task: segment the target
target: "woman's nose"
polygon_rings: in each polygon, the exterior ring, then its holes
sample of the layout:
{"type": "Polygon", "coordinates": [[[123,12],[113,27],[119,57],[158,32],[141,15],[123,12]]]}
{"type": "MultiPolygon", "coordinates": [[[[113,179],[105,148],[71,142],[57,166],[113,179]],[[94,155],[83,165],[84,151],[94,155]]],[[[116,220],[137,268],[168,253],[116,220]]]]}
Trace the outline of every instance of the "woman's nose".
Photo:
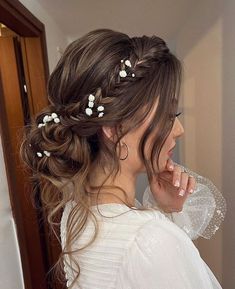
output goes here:
{"type": "Polygon", "coordinates": [[[174,131],[175,137],[178,137],[182,135],[183,133],[184,135],[184,129],[181,123],[178,118],[176,118],[175,123],[175,127],[174,131]]]}

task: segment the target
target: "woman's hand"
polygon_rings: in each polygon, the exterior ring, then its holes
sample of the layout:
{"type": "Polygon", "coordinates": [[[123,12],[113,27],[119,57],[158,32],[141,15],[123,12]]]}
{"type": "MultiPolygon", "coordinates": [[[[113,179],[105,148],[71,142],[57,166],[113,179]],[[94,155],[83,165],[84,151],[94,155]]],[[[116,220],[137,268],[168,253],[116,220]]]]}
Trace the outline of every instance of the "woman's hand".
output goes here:
{"type": "Polygon", "coordinates": [[[169,213],[174,212],[178,212],[182,211],[184,203],[189,194],[191,194],[195,188],[196,182],[195,178],[182,171],[181,167],[177,165],[170,159],[168,159],[165,171],[160,173],[154,178],[150,184],[150,189],[153,195],[157,202],[159,208],[163,210],[164,212],[169,213]]]}

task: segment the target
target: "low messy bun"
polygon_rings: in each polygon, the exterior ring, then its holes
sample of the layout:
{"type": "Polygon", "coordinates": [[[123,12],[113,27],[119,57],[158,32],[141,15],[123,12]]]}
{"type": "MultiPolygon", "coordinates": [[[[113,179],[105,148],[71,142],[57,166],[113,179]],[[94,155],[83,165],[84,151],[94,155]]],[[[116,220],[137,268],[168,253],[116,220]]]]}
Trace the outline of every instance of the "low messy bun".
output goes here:
{"type": "Polygon", "coordinates": [[[71,119],[67,122],[65,118],[60,117],[60,122],[56,123],[52,122],[47,124],[43,127],[38,127],[38,123],[43,123],[43,118],[47,115],[53,113],[55,110],[49,107],[35,117],[37,118],[26,128],[26,133],[24,142],[22,144],[22,155],[29,168],[36,174],[42,174],[43,177],[51,176],[59,181],[63,178],[70,178],[75,175],[77,171],[81,170],[82,167],[87,161],[84,156],[89,155],[89,148],[86,137],[82,137],[73,131],[73,126],[76,126],[71,119]],[[44,151],[49,152],[50,156],[44,155],[44,151]]]}
{"type": "MultiPolygon", "coordinates": [[[[71,245],[85,225],[89,217],[93,215],[89,208],[91,203],[90,193],[87,187],[91,186],[89,175],[94,165],[110,168],[110,174],[117,173],[120,169],[120,157],[117,153],[120,139],[127,133],[140,125],[148,115],[155,102],[160,100],[152,122],[144,133],[139,143],[139,154],[146,168],[147,175],[151,176],[155,169],[153,163],[158,162],[161,149],[172,128],[175,115],[177,111],[181,77],[181,63],[169,50],[164,40],[156,36],[149,37],[145,36],[132,38],[125,34],[108,29],[98,29],[88,33],[68,46],[51,75],[48,84],[48,97],[51,104],[38,114],[25,129],[25,136],[21,148],[21,156],[25,163],[32,173],[33,177],[41,181],[41,196],[44,206],[48,208],[48,220],[52,227],[56,224],[52,221],[70,199],[76,204],[69,216],[68,221],[67,240],[57,264],[61,272],[63,271],[63,264],[68,256],[80,268],[74,257],[76,252],[73,252],[71,245]],[[156,127],[158,127],[151,150],[151,162],[147,159],[144,153],[144,148],[148,138],[156,127]],[[102,131],[102,126],[110,126],[115,128],[118,137],[115,143],[106,138],[102,131]],[[89,114],[85,113],[91,93],[95,100],[89,114]],[[59,119],[55,122],[51,114],[59,119]],[[102,107],[102,115],[99,111],[98,107],[102,107]],[[122,124],[126,124],[125,129],[121,129],[122,124]]],[[[79,269],[78,274],[69,288],[73,287],[79,274],[79,269]]],[[[93,240],[95,239],[98,232],[96,231],[93,240]]],[[[65,266],[70,266],[66,262],[65,266]]]]}

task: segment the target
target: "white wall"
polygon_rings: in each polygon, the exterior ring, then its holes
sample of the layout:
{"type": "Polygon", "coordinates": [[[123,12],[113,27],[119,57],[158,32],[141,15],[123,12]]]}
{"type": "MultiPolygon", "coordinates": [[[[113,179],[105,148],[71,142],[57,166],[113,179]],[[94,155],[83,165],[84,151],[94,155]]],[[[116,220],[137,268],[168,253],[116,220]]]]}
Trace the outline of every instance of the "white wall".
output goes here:
{"type": "Polygon", "coordinates": [[[227,289],[233,289],[235,285],[235,227],[234,223],[235,217],[235,191],[234,187],[235,167],[235,35],[234,31],[235,23],[235,19],[234,15],[235,9],[235,0],[226,0],[224,5],[223,14],[223,52],[222,59],[223,71],[222,75],[223,83],[223,93],[222,116],[223,133],[222,136],[222,188],[228,204],[228,211],[224,226],[223,241],[223,286],[227,289]]]}
{"type": "MultiPolygon", "coordinates": [[[[183,140],[184,148],[184,163],[202,175],[210,178],[220,190],[222,185],[221,181],[222,155],[222,118],[221,114],[222,110],[222,80],[221,76],[222,64],[221,51],[222,45],[222,35],[221,20],[217,20],[210,28],[194,45],[188,52],[182,55],[184,61],[185,73],[185,79],[183,88],[184,114],[184,120],[185,136],[183,140]]],[[[214,238],[204,244],[204,246],[200,246],[200,240],[198,246],[205,259],[209,262],[210,266],[219,279],[222,280],[222,232],[220,229],[216,234],[214,238]]],[[[180,36],[178,50],[181,55],[182,49],[182,37],[186,41],[192,41],[185,30],[180,36]]]]}
{"type": "Polygon", "coordinates": [[[13,217],[9,198],[9,194],[4,161],[2,148],[1,137],[0,138],[0,201],[0,261],[0,288],[9,289],[23,289],[24,287],[22,271],[21,266],[20,255],[19,251],[15,225],[13,217]]]}
{"type": "MultiPolygon", "coordinates": [[[[45,25],[46,35],[47,46],[48,52],[49,66],[50,72],[52,71],[56,64],[59,58],[60,54],[58,50],[59,47],[62,51],[67,45],[68,41],[66,35],[64,35],[61,29],[60,29],[52,18],[44,8],[35,0],[20,0],[21,3],[36,17],[45,25]]],[[[55,4],[56,6],[56,1],[55,4]]]]}
{"type": "Polygon", "coordinates": [[[232,221],[235,217],[235,208],[234,187],[233,183],[235,167],[235,154],[234,150],[235,140],[234,128],[235,122],[235,103],[234,99],[235,91],[234,81],[235,77],[235,39],[234,34],[235,20],[234,16],[235,6],[235,1],[218,1],[206,0],[201,3],[181,29],[177,37],[176,52],[183,62],[185,70],[182,93],[183,99],[185,136],[182,142],[181,153],[184,163],[197,172],[211,179],[225,197],[228,207],[227,215],[221,228],[211,240],[199,239],[197,243],[202,256],[222,284],[223,288],[230,289],[234,288],[235,280],[235,227],[232,221]]]}

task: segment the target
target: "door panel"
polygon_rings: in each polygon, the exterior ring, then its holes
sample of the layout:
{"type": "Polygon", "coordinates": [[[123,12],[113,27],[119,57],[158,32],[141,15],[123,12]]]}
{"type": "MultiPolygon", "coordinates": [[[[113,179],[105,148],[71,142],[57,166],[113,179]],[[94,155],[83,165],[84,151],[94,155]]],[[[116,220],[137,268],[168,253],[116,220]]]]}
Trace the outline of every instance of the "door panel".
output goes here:
{"type": "Polygon", "coordinates": [[[19,158],[19,146],[21,138],[22,128],[24,125],[24,116],[22,104],[20,82],[17,65],[17,60],[15,50],[15,41],[13,37],[0,38],[0,68],[1,84],[0,107],[0,119],[1,131],[4,155],[9,187],[11,204],[16,225],[21,255],[22,265],[26,289],[36,288],[48,288],[45,278],[46,274],[45,265],[45,259],[42,253],[43,249],[41,244],[37,213],[32,204],[30,196],[31,188],[29,185],[29,178],[23,170],[19,158]]]}
{"type": "Polygon", "coordinates": [[[47,95],[46,90],[46,83],[44,69],[42,52],[40,39],[37,37],[25,37],[21,39],[21,44],[23,60],[27,90],[30,109],[31,116],[32,115],[39,111],[43,108],[48,105],[48,101],[46,95],[47,95]]]}

